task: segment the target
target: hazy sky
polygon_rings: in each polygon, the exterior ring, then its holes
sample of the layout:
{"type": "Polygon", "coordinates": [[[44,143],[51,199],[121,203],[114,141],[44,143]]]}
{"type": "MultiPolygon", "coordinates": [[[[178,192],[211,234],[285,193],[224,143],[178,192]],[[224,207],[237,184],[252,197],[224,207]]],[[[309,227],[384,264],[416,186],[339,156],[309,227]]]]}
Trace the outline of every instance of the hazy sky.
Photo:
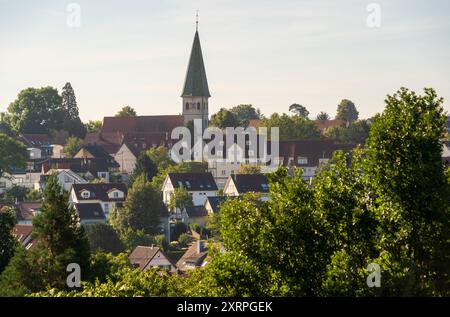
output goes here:
{"type": "Polygon", "coordinates": [[[200,21],[199,30],[211,95],[209,112],[243,103],[252,103],[267,115],[276,112],[287,112],[289,105],[295,102],[305,105],[314,117],[319,111],[325,111],[334,116],[337,104],[344,98],[353,100],[364,118],[382,110],[384,97],[403,86],[416,90],[433,86],[445,100],[450,101],[450,2],[446,0],[398,0],[376,1],[349,0],[333,1],[311,0],[271,0],[154,0],[150,1],[136,0],[119,1],[109,0],[64,1],[60,0],[0,0],[0,111],[4,111],[23,88],[52,85],[60,90],[68,80],[75,90],[82,120],[100,119],[104,116],[113,115],[124,105],[131,105],[140,114],[177,114],[181,112],[181,92],[195,29],[195,11],[199,9],[200,21]],[[381,28],[367,27],[367,5],[373,2],[381,4],[381,28]],[[67,25],[67,5],[73,1],[81,6],[81,28],[72,28],[67,25]]]}

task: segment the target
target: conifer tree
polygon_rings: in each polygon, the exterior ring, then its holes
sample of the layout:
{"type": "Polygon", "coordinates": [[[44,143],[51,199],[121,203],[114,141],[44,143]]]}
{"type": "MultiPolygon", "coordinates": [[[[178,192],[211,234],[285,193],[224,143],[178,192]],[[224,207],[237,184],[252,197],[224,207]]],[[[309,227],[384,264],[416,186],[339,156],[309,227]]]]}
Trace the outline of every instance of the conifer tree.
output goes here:
{"type": "Polygon", "coordinates": [[[33,235],[37,244],[31,255],[43,276],[43,280],[48,284],[54,286],[64,287],[67,275],[66,270],[67,265],[71,263],[76,263],[80,265],[82,277],[86,275],[89,271],[90,251],[89,242],[83,228],[79,224],[79,219],[74,209],[68,204],[68,194],[61,187],[58,183],[56,175],[52,174],[47,181],[44,193],[44,201],[40,214],[33,219],[33,235]]]}

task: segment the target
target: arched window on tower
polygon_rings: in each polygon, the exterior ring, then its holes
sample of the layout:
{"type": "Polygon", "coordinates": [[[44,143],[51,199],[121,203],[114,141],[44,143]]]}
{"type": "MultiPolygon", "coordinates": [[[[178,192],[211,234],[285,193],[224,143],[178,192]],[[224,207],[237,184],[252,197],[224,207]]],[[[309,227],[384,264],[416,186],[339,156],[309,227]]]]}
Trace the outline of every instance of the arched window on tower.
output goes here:
{"type": "Polygon", "coordinates": [[[198,102],[197,105],[197,109],[200,110],[200,102],[198,102]]]}
{"type": "Polygon", "coordinates": [[[189,104],[187,101],[185,105],[186,110],[189,110],[189,104]]]}

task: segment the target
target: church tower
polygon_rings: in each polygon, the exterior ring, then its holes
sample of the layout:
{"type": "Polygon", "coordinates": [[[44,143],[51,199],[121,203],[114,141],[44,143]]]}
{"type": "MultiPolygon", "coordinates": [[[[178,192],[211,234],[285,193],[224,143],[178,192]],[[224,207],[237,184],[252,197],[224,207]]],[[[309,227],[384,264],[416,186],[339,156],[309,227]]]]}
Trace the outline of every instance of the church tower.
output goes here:
{"type": "Polygon", "coordinates": [[[195,119],[202,119],[203,129],[204,129],[208,126],[209,110],[208,100],[211,96],[209,90],[199,37],[198,30],[198,20],[196,21],[197,25],[187,71],[182,95],[181,96],[183,101],[182,112],[185,124],[195,119]]]}

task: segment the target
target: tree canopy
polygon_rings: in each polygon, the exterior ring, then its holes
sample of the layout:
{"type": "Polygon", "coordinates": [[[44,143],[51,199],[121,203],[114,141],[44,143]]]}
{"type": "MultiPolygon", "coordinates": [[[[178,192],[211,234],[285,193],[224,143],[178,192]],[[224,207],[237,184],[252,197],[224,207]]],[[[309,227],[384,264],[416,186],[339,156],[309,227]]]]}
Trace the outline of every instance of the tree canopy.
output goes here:
{"type": "Polygon", "coordinates": [[[354,103],[351,101],[347,99],[343,99],[338,106],[337,110],[336,119],[340,119],[349,122],[357,121],[359,114],[354,103]]]}
{"type": "Polygon", "coordinates": [[[20,168],[26,166],[26,161],[28,158],[28,153],[24,144],[0,132],[0,177],[2,177],[7,170],[12,167],[20,168]]]}
{"type": "Polygon", "coordinates": [[[133,117],[137,116],[137,114],[133,107],[128,106],[124,106],[116,115],[116,117],[133,117]]]}

